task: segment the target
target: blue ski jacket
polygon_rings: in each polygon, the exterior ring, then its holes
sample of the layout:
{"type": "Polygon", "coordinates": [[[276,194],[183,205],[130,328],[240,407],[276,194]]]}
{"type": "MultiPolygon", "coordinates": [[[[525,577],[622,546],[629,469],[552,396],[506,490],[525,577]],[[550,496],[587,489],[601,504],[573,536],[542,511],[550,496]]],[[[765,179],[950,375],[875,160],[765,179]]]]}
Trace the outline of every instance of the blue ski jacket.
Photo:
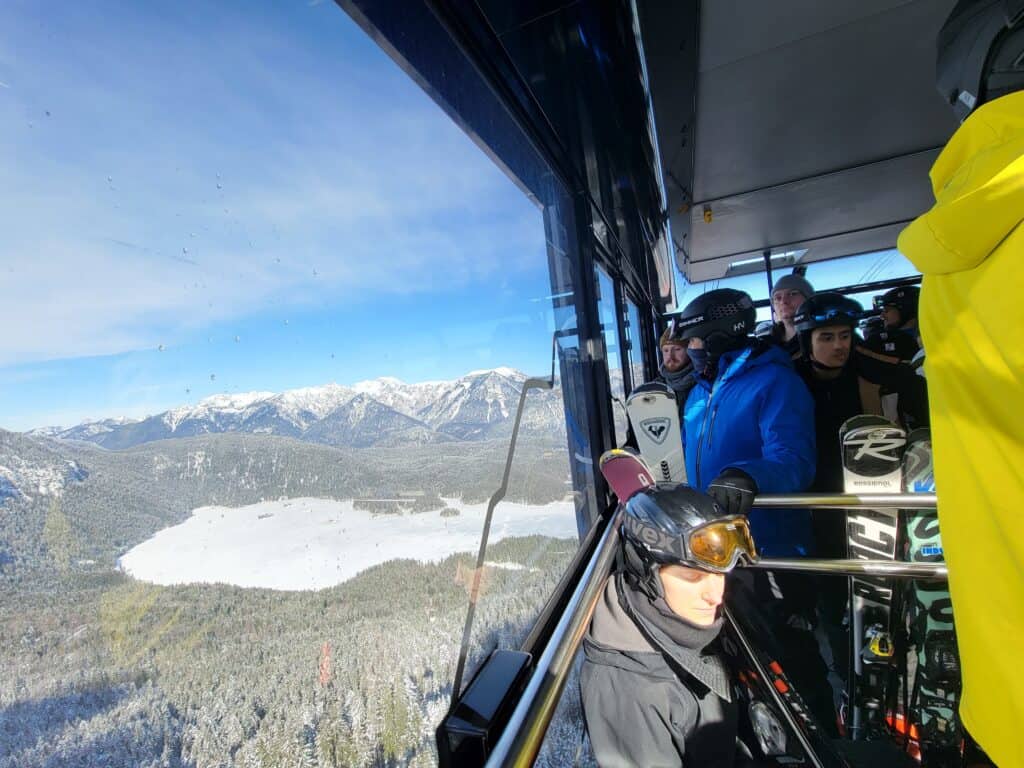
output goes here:
{"type": "MultiPolygon", "coordinates": [[[[760,493],[793,493],[805,490],[813,481],[816,463],[814,405],[808,390],[793,368],[790,358],[779,346],[759,346],[723,353],[718,364],[718,374],[712,382],[701,376],[687,398],[683,415],[683,439],[688,481],[702,492],[723,469],[735,467],[749,474],[756,482],[760,493]]],[[[764,510],[754,509],[748,517],[758,550],[765,556],[807,555],[812,549],[812,531],[809,510],[764,510]]]]}

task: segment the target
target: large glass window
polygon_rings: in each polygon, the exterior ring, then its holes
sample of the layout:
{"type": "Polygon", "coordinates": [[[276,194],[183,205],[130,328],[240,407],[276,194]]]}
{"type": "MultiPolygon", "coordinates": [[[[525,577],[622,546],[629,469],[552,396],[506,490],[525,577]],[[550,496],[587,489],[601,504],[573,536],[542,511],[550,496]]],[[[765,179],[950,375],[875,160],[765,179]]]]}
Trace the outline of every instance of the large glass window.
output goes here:
{"type": "Polygon", "coordinates": [[[598,313],[603,335],[611,392],[616,444],[621,446],[626,440],[628,423],[625,408],[625,390],[623,373],[616,300],[614,283],[608,274],[600,267],[595,267],[597,277],[598,299],[598,313]]]}
{"type": "MultiPolygon", "coordinates": [[[[859,284],[912,276],[918,274],[914,266],[895,249],[873,253],[864,254],[806,264],[805,277],[818,292],[859,284]]],[[[693,284],[688,283],[680,277],[677,284],[679,289],[678,306],[681,308],[705,291],[717,288],[732,288],[745,291],[756,300],[768,298],[768,284],[764,272],[750,274],[693,284]]],[[[868,310],[871,306],[871,301],[876,292],[850,294],[868,310]]],[[[766,306],[758,309],[758,321],[771,317],[771,308],[766,306]]],[[[773,271],[773,278],[776,281],[792,270],[786,268],[773,271]]]]}
{"type": "Polygon", "coordinates": [[[527,376],[550,377],[555,344],[562,359],[578,354],[575,315],[549,271],[555,215],[532,202],[331,2],[273,6],[110,2],[52,9],[19,2],[0,9],[0,229],[0,313],[9,332],[0,337],[0,722],[0,765],[261,766],[434,765],[434,730],[449,701],[471,587],[481,595],[469,656],[519,643],[576,549],[577,516],[589,506],[570,482],[588,455],[586,423],[567,436],[560,366],[553,388],[529,393],[506,495],[495,509],[483,562],[476,559],[488,501],[501,484],[518,398],[527,376]]]}
{"type": "Polygon", "coordinates": [[[642,334],[639,311],[635,303],[627,298],[626,303],[626,332],[628,343],[628,356],[630,363],[630,371],[633,389],[646,380],[643,357],[642,334]]]}

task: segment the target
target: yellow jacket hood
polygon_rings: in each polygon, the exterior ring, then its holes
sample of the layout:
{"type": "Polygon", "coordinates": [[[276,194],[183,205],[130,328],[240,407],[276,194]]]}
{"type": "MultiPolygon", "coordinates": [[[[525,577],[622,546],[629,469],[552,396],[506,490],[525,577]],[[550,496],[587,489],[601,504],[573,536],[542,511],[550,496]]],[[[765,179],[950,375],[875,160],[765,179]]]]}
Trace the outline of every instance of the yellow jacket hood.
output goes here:
{"type": "Polygon", "coordinates": [[[1024,219],[1024,90],[1001,98],[982,106],[963,123],[936,160],[930,175],[936,202],[932,209],[911,223],[899,236],[898,247],[923,274],[944,274],[972,269],[981,264],[1024,219]]]}

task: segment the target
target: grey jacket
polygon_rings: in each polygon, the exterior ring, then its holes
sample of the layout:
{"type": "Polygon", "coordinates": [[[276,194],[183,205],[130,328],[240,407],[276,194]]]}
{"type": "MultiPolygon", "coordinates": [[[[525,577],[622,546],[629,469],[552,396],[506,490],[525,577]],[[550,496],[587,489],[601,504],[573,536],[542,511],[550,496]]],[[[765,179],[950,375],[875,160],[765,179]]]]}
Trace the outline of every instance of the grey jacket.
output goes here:
{"type": "Polygon", "coordinates": [[[590,629],[584,640],[585,659],[581,674],[581,693],[586,722],[595,756],[601,768],[659,768],[671,766],[733,767],[735,754],[737,710],[727,687],[717,684],[718,694],[685,670],[693,661],[674,653],[672,648],[658,649],[645,636],[620,603],[614,576],[609,581],[595,610],[590,629]]]}

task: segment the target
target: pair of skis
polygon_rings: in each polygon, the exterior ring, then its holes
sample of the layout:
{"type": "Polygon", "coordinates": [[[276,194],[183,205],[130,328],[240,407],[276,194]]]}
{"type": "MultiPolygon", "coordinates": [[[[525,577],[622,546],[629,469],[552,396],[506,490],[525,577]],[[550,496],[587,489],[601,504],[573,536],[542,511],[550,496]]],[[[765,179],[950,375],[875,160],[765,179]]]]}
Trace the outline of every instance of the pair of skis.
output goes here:
{"type": "MultiPolygon", "coordinates": [[[[962,735],[956,715],[959,695],[959,667],[948,586],[941,582],[918,581],[895,588],[893,583],[881,578],[855,577],[850,579],[851,668],[848,683],[850,714],[848,722],[853,739],[871,738],[902,717],[904,735],[919,741],[922,752],[939,755],[957,750],[962,735]],[[907,641],[916,647],[912,694],[907,691],[907,641]],[[904,713],[895,712],[901,681],[904,695],[904,713]]],[[[846,420],[841,429],[845,489],[846,493],[934,492],[930,439],[927,429],[916,429],[908,435],[885,417],[862,415],[846,420]]],[[[860,559],[904,559],[914,562],[934,563],[943,560],[935,510],[856,509],[847,514],[849,557],[860,559]]]]}
{"type": "Polygon", "coordinates": [[[674,391],[663,382],[650,382],[637,387],[626,400],[626,409],[640,455],[629,450],[614,449],[607,452],[600,458],[600,469],[614,493],[624,503],[634,494],[658,482],[685,482],[685,475],[678,405],[674,391]]]}

